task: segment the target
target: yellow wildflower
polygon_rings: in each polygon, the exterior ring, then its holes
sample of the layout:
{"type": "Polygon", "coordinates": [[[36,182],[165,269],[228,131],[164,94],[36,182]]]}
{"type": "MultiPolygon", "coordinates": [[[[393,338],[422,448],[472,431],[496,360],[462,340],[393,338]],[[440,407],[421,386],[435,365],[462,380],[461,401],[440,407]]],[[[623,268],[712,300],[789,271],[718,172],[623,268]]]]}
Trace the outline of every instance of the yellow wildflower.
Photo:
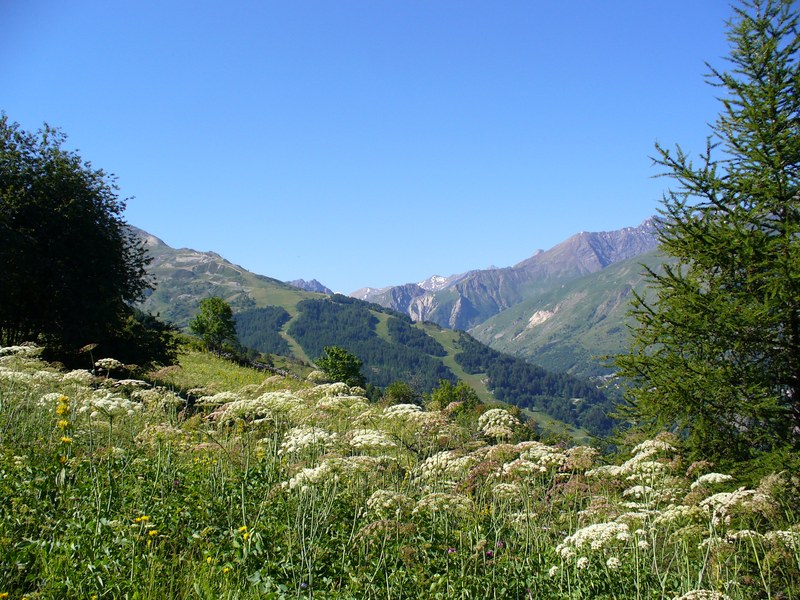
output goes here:
{"type": "Polygon", "coordinates": [[[4,599],[9,597],[9,593],[7,592],[3,592],[1,593],[0,594],[0,599],[4,599]]]}
{"type": "Polygon", "coordinates": [[[71,444],[73,440],[70,437],[66,436],[62,436],[60,440],[62,443],[67,444],[71,444]]]}
{"type": "Polygon", "coordinates": [[[60,419],[57,424],[58,428],[63,429],[65,429],[69,427],[70,423],[69,421],[65,419],[60,419]]]}
{"type": "Polygon", "coordinates": [[[244,533],[243,536],[243,538],[245,541],[249,539],[251,534],[249,533],[244,533]]]}
{"type": "Polygon", "coordinates": [[[222,570],[223,574],[224,574],[228,573],[231,569],[231,568],[226,566],[222,570]]]}
{"type": "Polygon", "coordinates": [[[155,529],[152,529],[148,531],[148,535],[151,537],[157,536],[159,532],[155,529]]]}
{"type": "Polygon", "coordinates": [[[59,404],[57,408],[56,409],[56,414],[60,416],[63,415],[68,414],[70,409],[68,405],[63,404],[59,404]]]}
{"type": "Polygon", "coordinates": [[[213,558],[211,556],[207,556],[206,559],[207,564],[211,565],[213,562],[213,558]]]}
{"type": "Polygon", "coordinates": [[[241,533],[246,533],[248,529],[246,525],[243,525],[237,530],[241,533]]]}
{"type": "Polygon", "coordinates": [[[151,518],[145,514],[134,519],[135,523],[139,523],[146,522],[151,518]]]}

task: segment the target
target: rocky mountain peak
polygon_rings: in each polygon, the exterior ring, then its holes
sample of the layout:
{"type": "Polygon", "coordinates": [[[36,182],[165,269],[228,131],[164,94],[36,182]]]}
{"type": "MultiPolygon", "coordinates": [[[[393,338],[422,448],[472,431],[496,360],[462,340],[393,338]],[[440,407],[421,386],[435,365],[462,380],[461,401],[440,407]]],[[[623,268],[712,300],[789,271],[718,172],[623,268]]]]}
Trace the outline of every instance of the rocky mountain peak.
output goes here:
{"type": "Polygon", "coordinates": [[[286,282],[289,285],[306,291],[325,294],[332,295],[333,291],[315,279],[308,281],[301,279],[298,279],[286,282]]]}

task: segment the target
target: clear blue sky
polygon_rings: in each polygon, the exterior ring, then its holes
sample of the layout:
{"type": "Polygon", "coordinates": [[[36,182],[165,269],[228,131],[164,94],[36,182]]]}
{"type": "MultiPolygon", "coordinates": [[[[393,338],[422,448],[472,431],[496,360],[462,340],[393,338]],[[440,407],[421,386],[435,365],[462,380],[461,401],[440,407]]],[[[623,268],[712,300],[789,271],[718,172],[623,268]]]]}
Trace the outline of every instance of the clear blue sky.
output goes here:
{"type": "Polygon", "coordinates": [[[85,159],[117,176],[121,196],[130,199],[125,219],[175,246],[214,251],[252,271],[283,280],[314,278],[344,294],[363,286],[379,287],[491,266],[509,266],[582,230],[601,231],[636,225],[655,212],[669,180],[657,178],[650,159],[655,141],[698,152],[719,109],[712,87],[704,83],[705,62],[724,68],[728,49],[723,22],[732,15],[726,0],[575,0],[571,2],[438,0],[132,1],[1,0],[0,13],[0,109],[29,131],[47,123],[62,128],[85,159]]]}

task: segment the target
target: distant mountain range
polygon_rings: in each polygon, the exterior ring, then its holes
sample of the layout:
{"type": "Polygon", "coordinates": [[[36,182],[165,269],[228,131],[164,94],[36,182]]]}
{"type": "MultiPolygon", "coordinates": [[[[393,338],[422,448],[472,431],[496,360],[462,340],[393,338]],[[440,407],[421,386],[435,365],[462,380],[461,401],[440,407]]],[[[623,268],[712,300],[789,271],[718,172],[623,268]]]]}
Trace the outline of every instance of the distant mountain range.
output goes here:
{"type": "MultiPolygon", "coordinates": [[[[622,352],[630,340],[626,317],[632,290],[646,293],[641,263],[657,269],[663,259],[657,253],[654,221],[650,218],[638,226],[607,232],[581,232],[548,250],[541,250],[511,267],[483,269],[447,276],[434,275],[423,281],[377,289],[366,287],[351,293],[351,297],[408,315],[414,322],[431,322],[445,328],[466,331],[492,348],[530,360],[552,370],[586,376],[607,374],[611,370],[594,357],[622,352]]],[[[298,301],[333,292],[315,279],[286,282],[251,273],[214,253],[172,249],[153,235],[140,231],[147,241],[155,260],[150,269],[160,282],[142,307],[185,328],[203,296],[215,295],[225,298],[237,312],[269,305],[280,305],[293,315],[298,301]]],[[[302,355],[302,349],[295,345],[296,354],[302,355]]]]}
{"type": "Polygon", "coordinates": [[[660,260],[655,251],[657,244],[653,219],[648,219],[638,226],[607,232],[581,232],[548,250],[540,251],[511,267],[496,269],[476,270],[447,277],[434,276],[424,281],[379,289],[361,288],[350,295],[408,314],[414,321],[430,321],[445,327],[468,331],[490,346],[515,355],[531,359],[552,369],[587,375],[603,374],[609,371],[591,357],[595,355],[618,352],[627,345],[628,333],[624,323],[631,289],[643,290],[645,284],[639,262],[646,262],[655,268],[660,260]]]}
{"type": "MultiPolygon", "coordinates": [[[[319,282],[300,280],[288,283],[250,272],[215,253],[172,248],[148,232],[135,230],[146,242],[152,261],[147,271],[157,285],[140,307],[184,329],[197,311],[202,298],[220,296],[233,307],[241,342],[262,352],[288,356],[310,363],[320,355],[325,345],[340,345],[353,351],[363,362],[366,379],[381,388],[396,380],[408,381],[427,392],[442,379],[467,381],[484,400],[498,399],[533,410],[538,422],[551,430],[556,420],[600,434],[611,424],[605,416],[611,401],[603,393],[570,375],[559,375],[492,349],[467,334],[432,323],[414,323],[408,314],[371,302],[327,292],[319,282]]],[[[524,306],[531,289],[553,289],[553,282],[561,282],[597,268],[626,252],[620,249],[625,242],[611,243],[619,236],[615,234],[581,234],[576,253],[565,252],[563,244],[558,247],[564,260],[542,261],[543,257],[559,254],[552,251],[540,253],[514,267],[472,272],[447,278],[434,277],[415,285],[442,307],[441,295],[454,297],[450,313],[466,319],[465,305],[480,307],[485,315],[498,317],[513,306],[524,306]],[[603,253],[584,250],[594,244],[603,249],[603,253]]],[[[517,336],[499,321],[483,336],[503,343],[517,336]]],[[[390,297],[399,297],[404,285],[383,292],[390,297]]],[[[570,312],[564,303],[560,310],[565,316],[570,312]]],[[[620,237],[633,239],[632,233],[620,237]]]]}
{"type": "Polygon", "coordinates": [[[547,251],[539,251],[529,258],[511,267],[472,271],[447,277],[435,275],[422,282],[404,284],[380,289],[362,288],[350,294],[353,297],[372,302],[408,314],[414,321],[430,321],[452,329],[469,330],[497,314],[566,282],[601,270],[615,263],[635,257],[654,249],[656,245],[655,231],[652,219],[648,219],[637,227],[630,227],[615,231],[594,233],[580,232],[547,251]]]}

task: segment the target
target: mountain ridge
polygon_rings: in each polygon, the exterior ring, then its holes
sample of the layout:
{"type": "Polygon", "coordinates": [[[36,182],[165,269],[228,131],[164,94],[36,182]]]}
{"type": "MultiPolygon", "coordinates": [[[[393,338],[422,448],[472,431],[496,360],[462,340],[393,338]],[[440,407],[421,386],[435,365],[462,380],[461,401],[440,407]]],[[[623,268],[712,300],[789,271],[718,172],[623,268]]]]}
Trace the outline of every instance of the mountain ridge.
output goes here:
{"type": "Polygon", "coordinates": [[[350,295],[367,300],[409,315],[414,321],[429,321],[455,329],[469,330],[497,314],[545,291],[552,286],[602,270],[610,265],[639,255],[654,249],[656,245],[654,218],[650,217],[636,227],[626,227],[618,230],[597,232],[580,232],[547,250],[538,250],[531,256],[510,267],[475,270],[448,277],[435,275],[419,283],[409,283],[381,288],[361,288],[350,295]],[[425,287],[424,282],[436,282],[425,287]]]}

